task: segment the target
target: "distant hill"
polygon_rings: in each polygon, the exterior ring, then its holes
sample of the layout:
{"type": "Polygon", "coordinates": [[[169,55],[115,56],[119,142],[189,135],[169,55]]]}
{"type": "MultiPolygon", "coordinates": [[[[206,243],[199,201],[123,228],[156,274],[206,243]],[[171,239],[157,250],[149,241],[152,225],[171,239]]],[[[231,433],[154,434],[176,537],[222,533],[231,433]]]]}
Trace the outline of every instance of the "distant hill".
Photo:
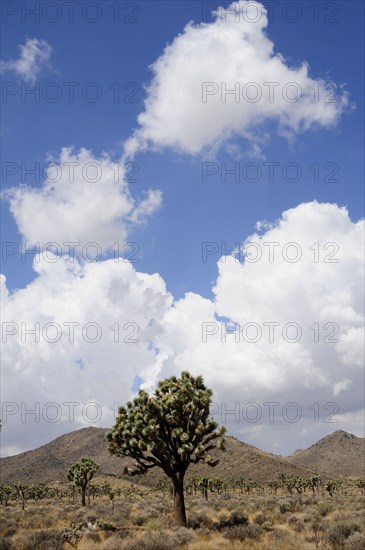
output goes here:
{"type": "Polygon", "coordinates": [[[365,439],[357,437],[342,430],[339,430],[325,437],[306,449],[297,451],[286,459],[293,465],[305,467],[313,471],[324,473],[330,476],[353,477],[365,477],[365,439]]]}
{"type": "MultiPolygon", "coordinates": [[[[364,440],[343,432],[336,432],[321,440],[307,450],[298,451],[291,456],[285,458],[264,452],[232,437],[227,437],[227,449],[225,453],[219,453],[220,463],[213,469],[206,465],[200,464],[189,468],[188,474],[217,476],[225,479],[240,476],[257,481],[276,479],[280,473],[307,476],[312,472],[327,473],[332,476],[361,476],[361,467],[364,463],[364,440]]],[[[30,483],[65,480],[67,469],[74,462],[84,456],[92,457],[100,466],[99,475],[110,475],[121,477],[125,466],[133,463],[133,459],[116,457],[109,454],[105,437],[107,429],[89,427],[64,435],[37,449],[9,457],[0,459],[0,481],[4,483],[13,483],[19,481],[25,481],[30,483]]],[[[145,476],[139,476],[133,480],[153,485],[163,472],[157,468],[152,470],[145,476]]]]}

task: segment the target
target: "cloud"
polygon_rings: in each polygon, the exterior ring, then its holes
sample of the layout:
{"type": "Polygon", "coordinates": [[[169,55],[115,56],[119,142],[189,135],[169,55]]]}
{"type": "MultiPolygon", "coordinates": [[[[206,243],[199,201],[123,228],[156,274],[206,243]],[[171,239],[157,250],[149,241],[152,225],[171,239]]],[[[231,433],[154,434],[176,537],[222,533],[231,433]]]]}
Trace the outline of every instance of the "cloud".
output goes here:
{"type": "Polygon", "coordinates": [[[161,323],[163,313],[171,306],[172,300],[160,276],[137,273],[128,261],[122,259],[80,264],[66,256],[48,261],[42,255],[35,258],[34,267],[37,273],[37,278],[25,288],[12,293],[7,292],[5,277],[2,278],[2,335],[3,341],[2,372],[5,382],[2,415],[4,422],[2,447],[3,453],[30,448],[52,439],[58,435],[87,425],[100,414],[97,424],[104,426],[112,425],[117,407],[115,403],[122,404],[132,396],[132,387],[135,377],[146,369],[154,367],[156,352],[152,343],[161,323]],[[57,422],[51,421],[60,414],[57,422]],[[18,413],[10,415],[15,408],[18,413]],[[27,414],[31,410],[37,412],[27,414]]]}
{"type": "Polygon", "coordinates": [[[6,400],[30,407],[55,402],[61,405],[63,420],[55,424],[43,420],[35,425],[37,436],[28,428],[35,423],[31,414],[22,424],[19,412],[9,417],[3,431],[4,453],[50,440],[58,434],[87,424],[88,416],[81,415],[82,407],[95,400],[103,413],[98,423],[107,427],[113,420],[112,404],[125,402],[133,393],[131,388],[137,376],[145,389],[152,390],[158,380],[184,370],[203,375],[207,385],[214,390],[214,415],[217,421],[226,425],[230,433],[264,449],[290,452],[335,429],[352,429],[351,418],[356,418],[356,434],[360,429],[358,420],[363,409],[363,346],[360,339],[364,322],[363,301],[363,221],[352,222],[346,209],[333,204],[311,202],[285,211],[278,220],[258,224],[259,231],[244,239],[235,256],[221,257],[218,262],[219,273],[213,289],[214,300],[192,293],[174,302],[161,277],[138,272],[124,259],[81,264],[65,255],[48,262],[42,255],[33,262],[38,277],[24,289],[9,293],[3,280],[3,323],[16,323],[17,333],[13,335],[13,325],[6,324],[8,335],[3,347],[3,375],[6,380],[6,400]],[[67,402],[79,402],[75,423],[69,423],[67,402]],[[25,329],[35,330],[39,322],[40,342],[30,333],[22,343],[25,329]],[[73,343],[68,336],[72,321],[77,324],[73,343]],[[103,333],[97,342],[89,342],[98,335],[95,326],[87,323],[97,323],[103,333]],[[252,250],[262,250],[262,256],[256,262],[252,250]],[[54,323],[61,328],[62,338],[52,344],[59,331],[54,323]],[[224,333],[223,321],[230,325],[230,332],[224,333]],[[299,249],[302,255],[296,262],[292,261],[299,249]],[[270,422],[270,401],[275,419],[270,422]],[[115,342],[117,327],[121,338],[115,342]],[[206,338],[202,337],[204,328],[208,327],[206,338]],[[298,329],[301,337],[294,342],[298,329]],[[340,419],[347,419],[343,427],[340,419]]]}
{"type": "Polygon", "coordinates": [[[38,243],[43,247],[52,242],[58,245],[57,249],[67,253],[71,246],[65,243],[79,243],[73,246],[78,251],[89,243],[96,242],[97,250],[106,251],[116,243],[123,247],[127,239],[129,227],[132,223],[141,223],[160,206],[162,198],[161,191],[150,190],[141,202],[136,203],[130,194],[124,166],[114,162],[105,154],[98,158],[84,148],[75,153],[72,148],[63,148],[58,159],[51,163],[47,170],[47,176],[41,187],[19,186],[8,191],[6,195],[10,202],[10,208],[18,227],[26,243],[31,247],[38,243]]]}
{"type": "MultiPolygon", "coordinates": [[[[158,334],[157,347],[167,355],[161,367],[160,378],[185,369],[203,375],[208,385],[214,389],[214,401],[218,404],[217,419],[225,419],[232,434],[250,426],[250,421],[239,414],[220,414],[226,410],[236,411],[237,403],[241,408],[253,401],[262,412],[262,420],[255,423],[264,426],[263,432],[257,431],[252,443],[267,448],[278,436],[268,419],[269,408],[263,404],[270,401],[277,402],[278,424],[287,425],[283,411],[288,402],[295,402],[299,408],[302,426],[313,427],[313,405],[319,403],[322,431],[328,428],[322,421],[332,410],[328,403],[335,401],[335,406],[342,415],[363,410],[363,374],[359,367],[364,361],[363,326],[364,222],[351,222],[346,209],[333,204],[304,203],[284,212],[276,223],[266,224],[263,233],[255,233],[243,241],[241,249],[236,256],[222,257],[218,262],[219,275],[213,288],[215,298],[211,301],[191,292],[166,312],[163,332],[158,334]],[[254,252],[259,250],[262,255],[257,262],[254,252]],[[226,332],[223,322],[229,325],[226,332]]],[[[288,445],[284,429],[276,443],[284,448],[288,445]]]]}
{"type": "Polygon", "coordinates": [[[318,126],[327,128],[335,125],[344,109],[349,105],[348,94],[329,80],[310,77],[308,63],[304,61],[299,67],[291,67],[281,54],[274,52],[274,45],[265,32],[268,22],[265,6],[255,2],[240,1],[214,12],[215,20],[210,23],[194,24],[190,22],[152,65],[153,79],[148,88],[143,112],[138,117],[139,126],[125,145],[126,156],[133,156],[138,150],[170,148],[182,153],[195,154],[213,151],[237,137],[248,139],[247,154],[262,156],[262,144],[267,141],[269,134],[267,123],[274,121],[277,133],[290,139],[297,134],[318,126]]]}
{"type": "Polygon", "coordinates": [[[19,57],[15,60],[1,61],[1,72],[10,71],[14,73],[27,83],[34,84],[37,79],[44,68],[48,67],[52,52],[52,48],[46,40],[40,40],[36,38],[28,38],[24,45],[19,45],[20,53],[19,57]]]}

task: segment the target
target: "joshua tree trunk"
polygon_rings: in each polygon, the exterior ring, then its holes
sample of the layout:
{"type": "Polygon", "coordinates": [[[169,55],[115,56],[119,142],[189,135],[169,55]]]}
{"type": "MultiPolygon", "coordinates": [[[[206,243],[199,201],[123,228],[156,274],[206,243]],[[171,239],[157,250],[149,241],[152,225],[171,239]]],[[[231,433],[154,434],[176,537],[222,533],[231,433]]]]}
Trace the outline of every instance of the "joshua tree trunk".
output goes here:
{"type": "Polygon", "coordinates": [[[174,505],[175,517],[178,524],[185,526],[186,524],[186,515],[184,497],[184,489],[183,480],[184,482],[183,476],[180,475],[174,482],[174,505]]]}
{"type": "Polygon", "coordinates": [[[86,506],[86,490],[83,486],[81,489],[82,496],[81,494],[82,498],[82,506],[86,506]]]}

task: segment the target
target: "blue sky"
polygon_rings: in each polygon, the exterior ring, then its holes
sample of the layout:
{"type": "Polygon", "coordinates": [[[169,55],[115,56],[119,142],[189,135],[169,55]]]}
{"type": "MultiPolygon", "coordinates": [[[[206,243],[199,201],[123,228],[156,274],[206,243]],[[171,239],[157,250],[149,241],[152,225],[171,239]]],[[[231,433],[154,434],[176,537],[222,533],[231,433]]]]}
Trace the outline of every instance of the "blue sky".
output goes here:
{"type": "MultiPolygon", "coordinates": [[[[304,1],[301,20],[291,23],[287,20],[295,18],[295,12],[284,12],[285,3],[275,9],[268,33],[275,44],[275,50],[283,54],[290,64],[297,65],[303,60],[308,60],[311,76],[329,75],[336,82],[345,84],[356,107],[356,111],[344,115],[339,126],[329,131],[314,131],[300,136],[292,146],[284,139],[272,140],[265,149],[266,160],[280,163],[273,185],[267,181],[268,170],[258,161],[264,171],[257,183],[235,182],[228,176],[226,185],[220,182],[220,173],[203,184],[201,180],[202,159],[173,153],[141,154],[134,159],[139,168],[137,183],[133,184],[133,192],[138,196],[152,184],[164,192],[164,206],[150,221],[148,225],[132,234],[140,249],[139,268],[150,273],[157,271],[162,275],[174,296],[180,297],[190,290],[209,296],[211,280],[216,277],[216,266],[214,262],[201,263],[201,241],[226,242],[228,248],[251,233],[258,219],[276,220],[283,210],[313,199],[347,205],[351,216],[356,219],[362,216],[363,194],[362,176],[363,164],[362,100],[363,78],[356,53],[363,49],[363,4],[359,2],[336,2],[336,13],[321,6],[317,15],[304,1]],[[304,171],[298,184],[284,181],[280,171],[286,162],[297,162],[304,171]],[[338,164],[337,183],[323,183],[324,176],[331,174],[332,168],[323,168],[329,161],[338,164]],[[314,171],[309,168],[316,162],[319,168],[319,183],[314,182],[314,171]]],[[[49,23],[45,14],[37,24],[29,15],[23,25],[16,16],[8,16],[2,48],[4,59],[17,57],[17,44],[23,43],[25,37],[37,37],[47,40],[53,46],[52,69],[41,75],[39,82],[42,90],[50,82],[57,82],[62,90],[59,102],[51,103],[42,98],[37,105],[31,96],[22,104],[19,93],[9,97],[3,108],[3,161],[23,163],[30,167],[37,161],[44,165],[46,152],[56,153],[64,146],[87,147],[97,155],[106,149],[117,159],[123,142],[136,125],[136,116],[142,110],[145,94],[143,88],[151,79],[150,65],[190,20],[199,23],[208,9],[200,2],[136,2],[136,8],[125,10],[121,1],[120,23],[113,23],[113,11],[104,7],[99,21],[93,24],[82,19],[80,11],[75,9],[75,22],[69,25],[67,12],[63,10],[61,22],[49,23]],[[77,90],[73,105],[68,100],[67,89],[62,83],[71,81],[80,82],[79,91],[89,82],[98,82],[102,95],[96,103],[88,103],[77,90]],[[114,83],[119,83],[120,101],[114,102],[117,87],[114,83]],[[130,92],[138,103],[125,103],[130,92]],[[129,15],[136,23],[122,22],[129,15]],[[136,87],[122,88],[126,83],[135,83],[136,87]]],[[[12,289],[21,287],[33,277],[30,259],[20,267],[16,257],[2,267],[12,289]]],[[[8,212],[7,204],[3,204],[3,234],[9,240],[20,241],[16,226],[8,212]]],[[[220,151],[216,159],[232,169],[235,161],[224,151],[220,151]]],[[[8,177],[4,187],[17,184],[17,175],[8,177]]],[[[242,158],[242,165],[251,160],[242,158]]],[[[95,16],[90,8],[89,18],[95,16]]],[[[11,76],[4,74],[4,82],[11,76]]],[[[55,17],[50,10],[48,18],[55,17]]],[[[33,183],[31,175],[27,181],[33,183]]]]}
{"type": "MultiPolygon", "coordinates": [[[[313,201],[347,207],[350,220],[354,223],[363,217],[364,192],[363,181],[363,70],[359,60],[363,49],[363,29],[364,5],[361,1],[332,2],[299,2],[301,14],[294,22],[295,14],[286,2],[279,2],[265,32],[274,45],[274,54],[280,53],[287,67],[297,69],[304,60],[309,64],[308,77],[334,82],[348,92],[349,101],[330,128],[318,120],[305,132],[293,131],[289,140],[279,133],[275,121],[267,119],[261,124],[260,137],[266,135],[256,156],[252,155],[250,140],[234,132],[228,139],[221,141],[214,152],[179,150],[172,143],[161,147],[161,142],[139,147],[127,161],[138,167],[137,180],[129,183],[129,191],[137,205],[151,188],[162,192],[162,202],[141,224],[128,222],[128,241],[138,245],[136,271],[149,274],[159,273],[175,301],[184,299],[186,293],[193,292],[203,298],[214,300],[213,288],[218,275],[219,253],[202,262],[202,242],[213,242],[231,249],[254,233],[257,221],[276,222],[285,211],[313,201]],[[221,181],[222,165],[232,170],[237,162],[241,173],[238,182],[230,175],[225,183],[221,181]],[[283,172],[288,163],[292,163],[302,171],[299,180],[293,183],[283,172]],[[262,173],[250,183],[241,175],[249,163],[262,173]],[[202,182],[203,163],[215,163],[219,172],[202,182]],[[278,163],[273,182],[268,179],[268,163],[278,163]]],[[[12,176],[6,173],[11,163],[31,168],[37,161],[43,167],[49,154],[58,157],[63,147],[86,148],[98,159],[106,151],[111,161],[118,162],[123,154],[124,145],[139,125],[136,117],[146,109],[144,104],[153,75],[150,65],[162,56],[165,46],[173,42],[189,21],[199,25],[209,3],[217,10],[219,2],[165,1],[111,2],[96,2],[101,18],[93,23],[83,18],[79,4],[72,24],[62,2],[57,2],[60,6],[60,20],[52,23],[53,12],[40,14],[40,22],[29,14],[22,17],[23,2],[13,2],[19,9],[15,15],[3,13],[2,58],[3,62],[2,115],[2,191],[20,187],[20,170],[12,176]],[[43,40],[53,49],[49,59],[32,81],[27,81],[10,64],[19,57],[19,47],[29,39],[43,40]],[[37,82],[41,95],[38,103],[30,95],[22,102],[21,91],[37,82]],[[95,91],[90,82],[96,83],[102,97],[91,103],[81,94],[95,91]],[[70,102],[65,82],[77,82],[74,102],[70,102]],[[41,92],[53,94],[55,89],[61,90],[60,100],[55,102],[45,99],[41,92]],[[113,21],[112,5],[119,5],[119,22],[113,21]],[[13,86],[15,93],[6,97],[6,86],[13,86]]],[[[32,268],[32,254],[23,262],[19,254],[7,257],[2,266],[8,290],[23,289],[39,276],[32,268]]],[[[21,212],[15,220],[6,197],[2,202],[2,241],[21,243],[25,238],[20,226],[21,212]]],[[[134,379],[146,380],[137,367],[124,382],[129,389],[134,379]]],[[[27,211],[28,219],[41,224],[43,212],[27,211]]],[[[31,188],[42,188],[43,180],[36,182],[31,174],[24,182],[31,188]]],[[[331,231],[317,236],[332,242],[331,231]]],[[[174,369],[172,359],[166,363],[166,374],[174,369]]],[[[10,441],[9,450],[18,449],[16,441],[10,441]]],[[[204,22],[213,23],[216,18],[209,16],[204,22]]],[[[263,6],[272,7],[272,2],[262,2],[263,6]]],[[[46,439],[46,430],[37,440],[46,439]]],[[[91,7],[86,17],[93,18],[91,7]]],[[[336,94],[344,93],[338,88],[336,94]]]]}

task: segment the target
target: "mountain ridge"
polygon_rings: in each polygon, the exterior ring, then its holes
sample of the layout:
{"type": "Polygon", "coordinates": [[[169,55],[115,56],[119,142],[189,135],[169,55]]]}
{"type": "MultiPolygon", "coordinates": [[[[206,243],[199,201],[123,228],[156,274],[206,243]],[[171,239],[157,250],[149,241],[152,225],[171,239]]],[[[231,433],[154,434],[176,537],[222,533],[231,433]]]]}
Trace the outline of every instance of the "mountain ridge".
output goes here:
{"type": "MultiPolygon", "coordinates": [[[[230,436],[227,437],[227,451],[223,453],[213,450],[212,454],[220,458],[219,464],[213,469],[204,464],[192,465],[189,469],[189,474],[214,476],[228,478],[240,476],[260,482],[278,478],[279,474],[306,476],[316,473],[329,477],[365,477],[365,440],[342,430],[338,430],[321,439],[306,449],[298,450],[286,457],[266,452],[230,436]]],[[[72,463],[84,456],[90,456],[100,465],[99,474],[107,476],[122,477],[125,466],[133,465],[133,459],[125,457],[121,458],[110,455],[105,435],[109,430],[104,428],[88,427],[61,436],[33,450],[26,451],[20,454],[0,459],[0,482],[11,483],[22,481],[33,483],[65,480],[67,470],[72,463]]],[[[145,476],[140,476],[135,480],[152,485],[163,474],[159,469],[153,469],[145,476]]]]}

